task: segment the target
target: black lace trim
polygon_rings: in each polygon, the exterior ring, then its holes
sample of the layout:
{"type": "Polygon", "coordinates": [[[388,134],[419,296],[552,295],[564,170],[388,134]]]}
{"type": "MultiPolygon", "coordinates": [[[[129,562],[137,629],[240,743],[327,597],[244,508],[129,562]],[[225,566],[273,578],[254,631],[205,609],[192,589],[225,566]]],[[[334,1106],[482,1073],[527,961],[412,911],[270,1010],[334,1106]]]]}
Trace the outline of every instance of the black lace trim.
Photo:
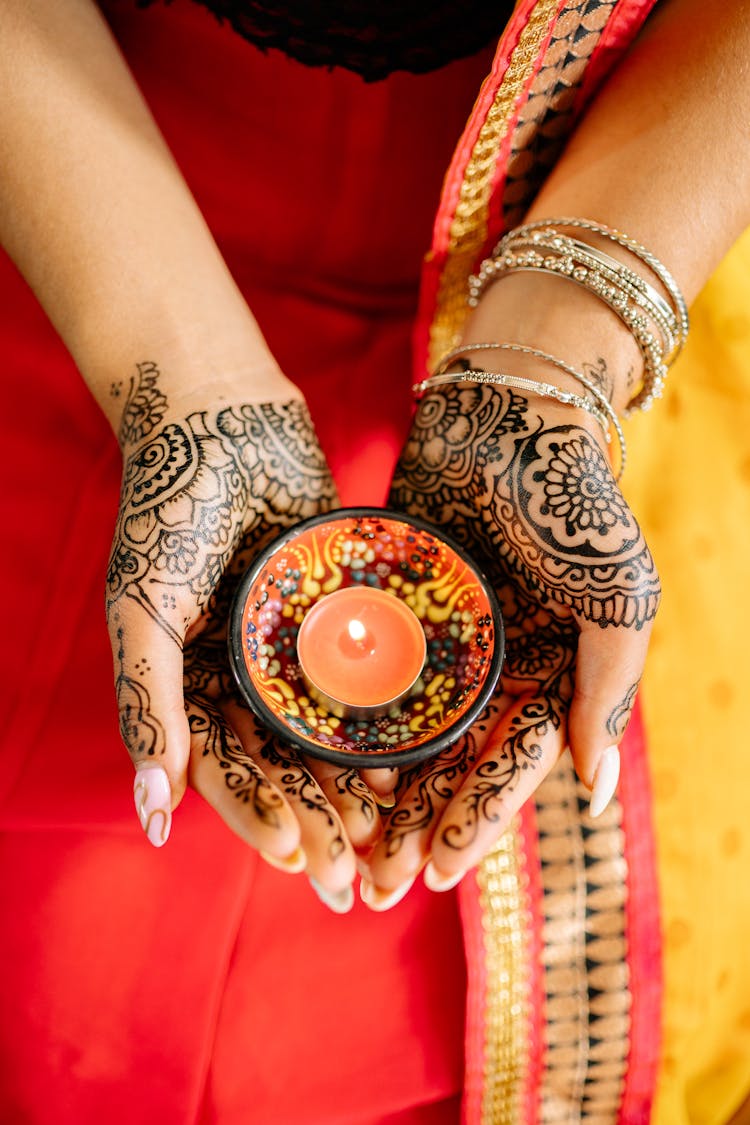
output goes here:
{"type": "MultiPolygon", "coordinates": [[[[443,0],[369,0],[332,0],[326,4],[298,2],[259,3],[254,0],[193,0],[213,12],[220,22],[228,22],[234,30],[264,51],[274,48],[309,66],[340,66],[358,73],[368,82],[377,81],[398,70],[416,73],[432,71],[454,60],[472,55],[499,37],[513,9],[513,0],[465,0],[460,4],[443,0]]],[[[135,0],[140,8],[173,0],[135,0]]]]}

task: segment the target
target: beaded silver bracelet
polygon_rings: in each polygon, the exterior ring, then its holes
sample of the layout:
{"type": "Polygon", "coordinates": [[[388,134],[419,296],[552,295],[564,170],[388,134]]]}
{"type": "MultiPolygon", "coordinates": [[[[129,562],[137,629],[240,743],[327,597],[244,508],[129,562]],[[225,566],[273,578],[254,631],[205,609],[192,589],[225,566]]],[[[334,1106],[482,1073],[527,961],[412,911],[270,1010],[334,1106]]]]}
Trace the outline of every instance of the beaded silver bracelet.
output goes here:
{"type": "Polygon", "coordinates": [[[680,289],[672,275],[660,260],[637,241],[614,228],[588,219],[572,217],[561,218],[538,220],[515,229],[530,231],[559,226],[587,231],[598,234],[628,250],[644,263],[657,277],[671,300],[680,324],[680,335],[683,345],[689,333],[689,317],[687,305],[680,289]]]}
{"type": "MultiPolygon", "coordinates": [[[[623,475],[627,460],[627,448],[624,433],[616,412],[601,388],[581,372],[557,357],[545,351],[517,343],[504,342],[461,344],[444,356],[437,367],[435,378],[443,373],[444,369],[452,362],[463,357],[468,353],[489,350],[498,350],[524,354],[548,363],[569,375],[589,391],[599,408],[598,412],[602,417],[604,431],[608,444],[611,440],[608,430],[609,425],[616,432],[620,451],[620,457],[618,471],[615,478],[618,482],[623,475]]],[[[591,410],[593,405],[589,400],[583,399],[588,404],[582,408],[591,410]]],[[[430,380],[426,380],[421,384],[414,387],[424,387],[430,380]]]]}
{"type": "Polygon", "coordinates": [[[464,371],[437,373],[414,385],[412,389],[416,395],[420,395],[433,387],[452,383],[469,382],[502,386],[521,390],[557,401],[586,411],[593,416],[603,429],[607,441],[609,439],[607,419],[594,405],[590,400],[573,392],[565,391],[555,385],[508,374],[474,369],[469,369],[464,371]]]}
{"type": "Polygon", "coordinates": [[[515,270],[533,270],[565,277],[584,287],[605,302],[630,330],[643,358],[644,368],[643,386],[629,402],[625,413],[648,408],[661,395],[668,367],[682,348],[688,329],[687,307],[678,287],[665,267],[639,243],[612,229],[585,219],[554,219],[535,222],[516,228],[501,239],[491,257],[481,263],[478,273],[470,278],[468,304],[475,308],[484,289],[493,281],[515,270]],[[668,294],[674,308],[635,271],[597,248],[560,233],[561,225],[595,232],[628,249],[654,272],[668,294]]]}
{"type": "Polygon", "coordinates": [[[655,323],[662,336],[665,362],[669,363],[681,337],[680,320],[667,301],[637,273],[599,249],[564,235],[551,233],[548,239],[542,231],[529,237],[513,238],[513,252],[507,250],[493,258],[496,268],[501,265],[507,269],[525,267],[552,273],[563,273],[573,281],[585,288],[596,288],[598,295],[608,297],[613,303],[615,311],[626,311],[629,300],[643,310],[655,323]]]}
{"type": "Polygon", "coordinates": [[[576,252],[574,240],[558,235],[545,242],[540,234],[530,250],[524,240],[508,242],[501,256],[483,262],[478,275],[472,279],[469,302],[473,307],[489,283],[516,270],[529,270],[562,276],[577,283],[604,301],[629,329],[642,355],[644,367],[644,389],[628,404],[628,411],[638,407],[646,409],[654,399],[660,397],[668,368],[665,354],[676,351],[676,319],[665,320],[661,310],[650,301],[649,297],[636,289],[638,275],[623,265],[615,275],[616,260],[609,258],[603,269],[592,255],[576,252]]]}

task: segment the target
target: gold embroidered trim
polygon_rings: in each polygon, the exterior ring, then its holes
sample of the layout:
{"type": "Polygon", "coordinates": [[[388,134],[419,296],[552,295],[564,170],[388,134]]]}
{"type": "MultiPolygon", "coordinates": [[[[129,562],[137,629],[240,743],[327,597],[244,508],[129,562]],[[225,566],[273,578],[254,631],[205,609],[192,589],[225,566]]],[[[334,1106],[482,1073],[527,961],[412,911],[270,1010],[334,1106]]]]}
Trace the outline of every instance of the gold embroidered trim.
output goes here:
{"type": "Polygon", "coordinates": [[[467,316],[466,294],[467,282],[475,261],[487,237],[489,205],[493,178],[501,145],[507,134],[514,106],[530,77],[538,58],[541,44],[548,35],[559,5],[559,0],[539,0],[526,23],[493,103],[481,128],[465,170],[457,205],[451,224],[448,257],[440,279],[436,315],[430,329],[429,368],[434,369],[442,355],[458,344],[460,330],[467,316]]]}
{"type": "Polygon", "coordinates": [[[628,1057],[630,995],[626,957],[625,910],[627,869],[623,853],[620,804],[615,798],[600,819],[591,821],[585,813],[590,795],[577,778],[567,753],[537,792],[537,822],[543,891],[543,962],[546,999],[545,1052],[539,1104],[539,1122],[571,1121],[615,1125],[618,1115],[628,1057]]]}
{"type": "Polygon", "coordinates": [[[531,83],[513,129],[503,194],[504,227],[508,230],[522,221],[539,188],[560,154],[570,134],[577,94],[583,81],[589,61],[612,15],[618,0],[570,0],[558,17],[543,63],[531,83]]]}
{"type": "Polygon", "coordinates": [[[484,1086],[481,1125],[515,1125],[519,1120],[520,1098],[528,1048],[528,1021],[529,1007],[525,933],[528,913],[520,856],[520,842],[511,827],[481,864],[477,876],[485,935],[486,965],[486,984],[484,1086]]]}

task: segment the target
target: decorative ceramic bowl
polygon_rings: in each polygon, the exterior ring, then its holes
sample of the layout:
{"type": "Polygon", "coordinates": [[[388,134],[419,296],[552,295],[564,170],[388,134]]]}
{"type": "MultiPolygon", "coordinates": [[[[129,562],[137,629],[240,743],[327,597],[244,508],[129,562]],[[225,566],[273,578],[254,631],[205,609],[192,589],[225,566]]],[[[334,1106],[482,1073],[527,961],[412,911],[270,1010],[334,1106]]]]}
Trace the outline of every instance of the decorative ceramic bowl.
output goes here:
{"type": "Polygon", "coordinates": [[[229,635],[230,664],[245,700],[266,726],[288,744],[305,753],[337,763],[358,767],[398,766],[426,758],[451,745],[475,721],[495,690],[503,659],[504,633],[498,601],[484,576],[463,551],[426,522],[382,508],[350,508],[315,517],[287,531],[262,552],[240,582],[232,608],[229,635]],[[297,659],[296,637],[304,617],[320,599],[337,590],[362,584],[386,591],[405,602],[417,616],[425,632],[427,655],[423,671],[408,698],[379,719],[338,718],[311,699],[297,659]]]}

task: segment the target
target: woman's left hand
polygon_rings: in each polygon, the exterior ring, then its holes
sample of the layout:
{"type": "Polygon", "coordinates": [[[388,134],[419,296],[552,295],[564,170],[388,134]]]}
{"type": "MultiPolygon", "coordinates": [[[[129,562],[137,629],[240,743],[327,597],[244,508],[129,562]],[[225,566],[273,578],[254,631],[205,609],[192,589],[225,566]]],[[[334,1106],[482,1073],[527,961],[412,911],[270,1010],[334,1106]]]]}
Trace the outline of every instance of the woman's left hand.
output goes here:
{"type": "Polygon", "coordinates": [[[377,910],[398,902],[429,858],[426,881],[434,889],[448,889],[487,853],[569,744],[578,775],[592,792],[592,814],[599,813],[615,791],[619,766],[619,742],[627,724],[644,664],[652,620],[659,604],[660,586],[652,556],[611,472],[602,433],[588,413],[498,387],[454,385],[427,393],[420,405],[392,483],[391,506],[445,528],[470,552],[497,588],[506,627],[505,664],[497,694],[477,724],[450,749],[402,774],[398,803],[370,860],[371,882],[364,883],[363,898],[377,910]]]}

